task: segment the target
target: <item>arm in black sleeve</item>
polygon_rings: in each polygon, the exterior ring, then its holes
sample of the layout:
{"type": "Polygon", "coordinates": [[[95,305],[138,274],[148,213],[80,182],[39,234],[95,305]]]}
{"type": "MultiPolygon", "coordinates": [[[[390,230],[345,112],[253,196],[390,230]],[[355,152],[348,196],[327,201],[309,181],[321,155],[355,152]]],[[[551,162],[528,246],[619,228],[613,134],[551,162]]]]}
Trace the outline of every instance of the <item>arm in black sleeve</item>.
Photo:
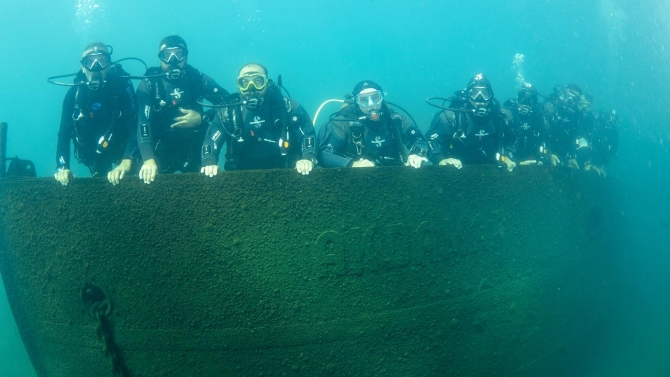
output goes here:
{"type": "Polygon", "coordinates": [[[274,84],[268,84],[267,91],[265,95],[265,101],[269,109],[269,115],[272,122],[282,130],[282,133],[287,133],[289,129],[290,125],[289,126],[288,112],[286,107],[286,103],[279,87],[274,84]]]}
{"type": "Polygon", "coordinates": [[[70,169],[70,145],[74,129],[74,122],[73,117],[77,87],[71,87],[68,91],[64,99],[63,104],[57,144],[57,169],[70,169]]]}
{"type": "MultiPolygon", "coordinates": [[[[152,94],[153,86],[151,79],[146,78],[139,83],[137,90],[137,116],[138,120],[137,133],[137,142],[139,151],[143,160],[146,161],[155,158],[154,152],[155,148],[155,141],[153,137],[152,122],[151,122],[154,111],[153,110],[153,103],[154,99],[152,94]]],[[[151,70],[146,73],[150,74],[151,70]]]]}
{"type": "MultiPolygon", "coordinates": [[[[217,105],[222,103],[229,99],[230,93],[218,84],[210,77],[203,73],[200,73],[201,81],[199,95],[212,104],[217,105]]],[[[217,108],[211,108],[201,113],[202,118],[202,122],[211,122],[216,116],[217,112],[217,108]]]]}
{"type": "Polygon", "coordinates": [[[124,152],[123,159],[134,159],[137,154],[137,106],[136,95],[131,81],[127,79],[119,79],[122,80],[121,91],[118,95],[123,122],[122,126],[125,127],[127,136],[126,147],[124,152]]]}
{"type": "Polygon", "coordinates": [[[501,147],[503,156],[509,156],[511,151],[512,155],[516,151],[517,141],[518,136],[516,135],[514,122],[513,121],[513,115],[509,109],[501,109],[501,115],[500,119],[501,125],[500,130],[502,133],[501,137],[502,143],[501,147]]]}
{"type": "Polygon", "coordinates": [[[434,164],[439,164],[439,162],[448,157],[448,151],[443,151],[443,144],[453,137],[451,130],[456,114],[450,111],[442,111],[435,114],[430,127],[426,134],[429,148],[428,153],[428,159],[434,164]]]}
{"type": "Polygon", "coordinates": [[[542,109],[542,113],[544,125],[546,129],[553,131],[553,127],[555,126],[556,122],[556,115],[557,111],[553,103],[549,100],[544,102],[542,109]]]}
{"type": "Polygon", "coordinates": [[[320,155],[319,160],[320,164],[325,167],[350,167],[354,159],[346,156],[347,147],[349,136],[345,121],[330,121],[320,128],[317,140],[320,155]]]}
{"type": "Polygon", "coordinates": [[[221,149],[224,143],[229,137],[224,128],[221,117],[221,112],[219,112],[209,124],[203,143],[201,159],[202,157],[202,166],[217,165],[221,149]]]}
{"type": "Polygon", "coordinates": [[[290,132],[297,138],[296,142],[299,143],[302,159],[313,160],[317,160],[316,137],[315,130],[310,117],[306,110],[295,100],[287,98],[287,107],[290,111],[288,115],[291,129],[290,132]]]}
{"type": "Polygon", "coordinates": [[[414,122],[408,117],[403,114],[395,113],[402,118],[402,138],[404,145],[407,149],[409,155],[417,155],[423,157],[427,156],[428,148],[428,144],[422,133],[414,122]]]}

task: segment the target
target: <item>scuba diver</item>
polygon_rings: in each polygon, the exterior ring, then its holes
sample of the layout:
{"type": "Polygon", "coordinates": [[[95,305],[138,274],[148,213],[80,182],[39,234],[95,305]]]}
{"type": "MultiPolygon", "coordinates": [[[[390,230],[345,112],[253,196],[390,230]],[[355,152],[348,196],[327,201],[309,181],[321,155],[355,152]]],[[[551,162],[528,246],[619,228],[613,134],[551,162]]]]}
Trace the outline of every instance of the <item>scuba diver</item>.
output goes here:
{"type": "Polygon", "coordinates": [[[64,99],[57,145],[57,171],[54,176],[57,181],[66,186],[74,176],[70,170],[70,140],[72,140],[75,158],[82,164],[88,167],[92,177],[107,175],[109,183],[117,185],[132,168],[137,155],[136,122],[136,103],[133,85],[122,68],[111,60],[112,47],[99,42],[91,44],[84,49],[80,63],[82,68],[78,73],[71,75],[56,76],[47,80],[54,84],[71,86],[64,99]],[[74,76],[74,84],[67,84],[54,81],[51,79],[74,76]]]}
{"type": "Polygon", "coordinates": [[[580,87],[574,84],[570,84],[566,86],[558,86],[554,87],[554,91],[545,101],[543,107],[543,116],[545,127],[548,131],[547,142],[547,146],[550,156],[550,163],[553,165],[564,164],[570,167],[580,168],[577,158],[579,154],[584,154],[578,150],[588,147],[586,139],[582,137],[583,110],[580,110],[579,104],[582,99],[582,91],[580,87]]]}
{"type": "Polygon", "coordinates": [[[459,169],[465,164],[503,163],[511,172],[516,165],[509,154],[507,146],[514,142],[512,115],[508,109],[501,108],[499,102],[495,99],[491,84],[485,74],[479,73],[469,80],[466,89],[455,92],[455,96],[447,99],[441,98],[428,98],[427,103],[442,110],[435,115],[427,133],[429,141],[430,151],[429,158],[432,163],[438,165],[451,165],[459,169]],[[444,104],[450,100],[449,107],[435,105],[432,101],[436,99],[442,99],[444,104]]]}
{"type": "Polygon", "coordinates": [[[238,92],[231,95],[221,103],[213,106],[216,110],[216,115],[209,127],[202,148],[202,165],[201,172],[210,177],[217,175],[219,170],[218,163],[220,151],[225,142],[226,148],[224,170],[237,170],[287,168],[295,167],[298,173],[308,175],[317,164],[315,145],[315,132],[309,116],[303,107],[295,100],[283,97],[280,86],[269,80],[267,68],[258,63],[250,63],[243,66],[238,73],[237,84],[238,92]]]}
{"type": "Polygon", "coordinates": [[[202,73],[187,63],[188,51],[186,42],[180,36],[172,35],[162,39],[159,46],[160,67],[152,67],[148,69],[137,89],[139,125],[138,130],[138,147],[144,162],[138,176],[147,184],[153,182],[158,173],[167,174],[179,171],[183,173],[199,171],[201,166],[200,151],[206,130],[217,112],[214,108],[204,113],[202,105],[198,101],[199,97],[212,98],[212,103],[218,103],[230,94],[208,76],[202,73]]]}
{"type": "Polygon", "coordinates": [[[587,137],[590,146],[591,146],[589,155],[584,164],[584,170],[588,170],[593,169],[600,176],[606,177],[606,173],[604,168],[616,155],[618,151],[618,118],[615,109],[598,112],[594,115],[593,122],[593,126],[587,137]]]}
{"type": "Polygon", "coordinates": [[[503,106],[512,112],[513,118],[513,142],[508,145],[507,150],[509,157],[518,160],[520,165],[524,165],[541,164],[545,162],[546,154],[546,141],[545,143],[546,132],[542,116],[542,108],[538,101],[539,94],[537,90],[531,83],[525,83],[517,93],[517,98],[511,98],[506,101],[503,106]]]}
{"type": "Polygon", "coordinates": [[[398,166],[406,165],[419,169],[426,160],[427,146],[425,138],[413,120],[393,109],[391,105],[399,107],[386,101],[381,87],[373,81],[363,80],[356,85],[341,110],[330,116],[329,121],[320,128],[318,139],[321,163],[325,167],[353,167],[398,166]]]}

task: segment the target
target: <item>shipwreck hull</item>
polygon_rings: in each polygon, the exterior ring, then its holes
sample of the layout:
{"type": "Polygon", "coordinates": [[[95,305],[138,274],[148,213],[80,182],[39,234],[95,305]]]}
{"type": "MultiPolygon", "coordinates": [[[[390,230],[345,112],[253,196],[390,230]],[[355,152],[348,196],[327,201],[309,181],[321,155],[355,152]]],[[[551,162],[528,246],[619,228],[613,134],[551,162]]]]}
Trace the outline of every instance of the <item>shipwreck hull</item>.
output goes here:
{"type": "Polygon", "coordinates": [[[613,245],[620,230],[607,183],[593,174],[539,167],[520,168],[510,174],[495,167],[470,167],[459,170],[430,167],[419,170],[405,168],[318,170],[304,178],[293,171],[228,172],[213,179],[194,175],[161,176],[150,186],[130,179],[115,188],[101,179],[78,179],[65,189],[50,178],[2,182],[0,202],[1,270],[12,311],[38,376],[162,376],[291,375],[377,376],[500,376],[565,375],[565,371],[589,366],[580,354],[597,343],[607,321],[613,245]],[[90,305],[103,294],[110,314],[102,319],[92,317],[90,305]]]}

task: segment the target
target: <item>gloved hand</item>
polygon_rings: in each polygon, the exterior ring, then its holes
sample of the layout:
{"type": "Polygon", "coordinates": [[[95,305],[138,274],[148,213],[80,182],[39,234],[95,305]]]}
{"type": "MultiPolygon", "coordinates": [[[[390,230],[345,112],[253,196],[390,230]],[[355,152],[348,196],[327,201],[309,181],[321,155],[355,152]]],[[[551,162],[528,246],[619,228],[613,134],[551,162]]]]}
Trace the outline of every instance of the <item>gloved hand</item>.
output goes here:
{"type": "Polygon", "coordinates": [[[415,168],[420,168],[423,162],[427,161],[427,159],[428,158],[413,154],[408,156],[407,162],[404,164],[407,166],[411,166],[415,168]]]}
{"type": "Polygon", "coordinates": [[[366,159],[361,159],[354,162],[353,161],[352,167],[373,167],[375,166],[374,162],[371,161],[366,159]]]}
{"type": "Polygon", "coordinates": [[[538,164],[538,161],[536,160],[524,160],[526,161],[522,161],[518,164],[521,166],[533,165],[538,164]]]}
{"type": "Polygon", "coordinates": [[[58,170],[54,175],[54,178],[64,186],[67,186],[71,177],[74,178],[74,176],[69,169],[58,170]]]}
{"type": "Polygon", "coordinates": [[[139,178],[145,182],[143,183],[149,184],[155,180],[157,173],[158,169],[154,159],[150,159],[145,161],[139,172],[139,178]]]}
{"type": "Polygon", "coordinates": [[[314,163],[311,161],[307,159],[301,159],[296,162],[296,168],[297,172],[303,174],[303,175],[307,175],[311,172],[314,167],[314,163]]]}
{"type": "Polygon", "coordinates": [[[580,169],[578,162],[574,159],[570,159],[568,162],[568,167],[573,168],[580,169]]]}
{"type": "Polygon", "coordinates": [[[550,159],[551,164],[552,166],[556,166],[556,165],[561,163],[560,159],[554,154],[551,154],[550,159]]]}
{"type": "Polygon", "coordinates": [[[445,165],[451,165],[457,168],[457,169],[461,169],[462,167],[462,163],[460,160],[452,158],[447,158],[440,161],[439,164],[440,165],[444,166],[445,165]]]}
{"type": "Polygon", "coordinates": [[[129,159],[123,159],[119,165],[114,169],[108,173],[108,180],[114,187],[120,183],[120,180],[124,178],[125,174],[129,172],[132,166],[132,161],[129,159]]]}
{"type": "Polygon", "coordinates": [[[201,167],[201,172],[210,177],[213,177],[218,174],[219,169],[218,165],[208,165],[210,166],[205,166],[201,167]]]}
{"type": "Polygon", "coordinates": [[[179,116],[174,118],[175,123],[171,124],[171,128],[192,128],[197,126],[201,124],[202,119],[200,113],[196,111],[192,110],[188,110],[180,108],[181,113],[185,115],[179,116]]]}
{"type": "Polygon", "coordinates": [[[507,167],[507,170],[511,172],[515,168],[517,164],[512,160],[509,158],[505,158],[502,160],[503,164],[507,167]]]}

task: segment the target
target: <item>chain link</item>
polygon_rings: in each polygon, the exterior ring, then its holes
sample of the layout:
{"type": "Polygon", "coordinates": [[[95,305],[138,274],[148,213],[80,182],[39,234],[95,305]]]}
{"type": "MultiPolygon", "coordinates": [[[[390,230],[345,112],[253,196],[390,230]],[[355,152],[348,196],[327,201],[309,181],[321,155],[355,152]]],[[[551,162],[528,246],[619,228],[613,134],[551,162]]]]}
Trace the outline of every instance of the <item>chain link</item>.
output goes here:
{"type": "Polygon", "coordinates": [[[113,336],[112,327],[108,317],[111,313],[112,307],[108,300],[92,304],[91,309],[91,315],[97,320],[98,326],[96,330],[96,333],[103,345],[103,350],[106,356],[110,359],[113,375],[116,377],[130,377],[130,374],[126,366],[120,351],[113,336]]]}

